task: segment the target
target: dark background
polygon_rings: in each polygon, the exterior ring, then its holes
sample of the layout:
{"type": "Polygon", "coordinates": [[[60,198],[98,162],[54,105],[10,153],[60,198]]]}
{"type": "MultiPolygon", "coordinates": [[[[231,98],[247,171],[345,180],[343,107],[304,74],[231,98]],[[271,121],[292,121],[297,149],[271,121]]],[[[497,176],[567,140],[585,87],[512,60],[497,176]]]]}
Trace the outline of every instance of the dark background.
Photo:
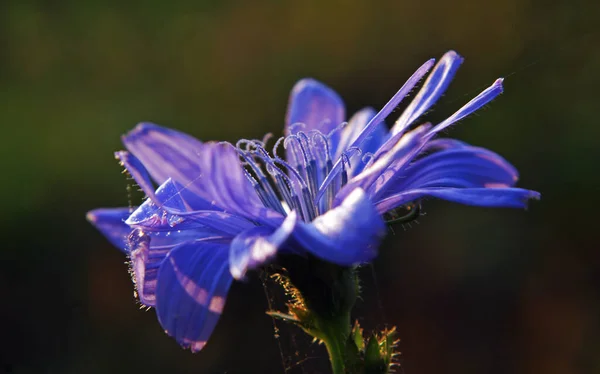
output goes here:
{"type": "Polygon", "coordinates": [[[380,108],[423,61],[453,48],[467,58],[454,83],[427,118],[435,122],[447,116],[500,76],[505,76],[505,94],[474,116],[457,124],[449,135],[500,152],[521,171],[521,186],[541,191],[543,198],[527,211],[482,209],[429,200],[419,225],[389,235],[373,268],[364,269],[365,291],[357,310],[366,327],[398,326],[403,373],[411,374],[456,373],[591,373],[600,371],[600,256],[598,249],[599,136],[600,39],[594,25],[600,15],[598,1],[537,1],[509,0],[493,3],[461,1],[203,1],[1,1],[0,5],[0,166],[1,170],[0,373],[283,373],[282,356],[295,373],[328,372],[325,348],[309,342],[299,331],[285,328],[275,340],[272,320],[264,314],[267,303],[259,277],[233,286],[225,312],[206,349],[195,355],[182,349],[162,332],[153,312],[141,310],[135,300],[124,257],[84,220],[86,211],[99,206],[120,206],[139,202],[140,196],[128,197],[126,179],[111,153],[121,148],[119,137],[140,121],[149,120],[187,132],[201,139],[260,138],[266,132],[281,133],[288,92],[296,80],[309,75],[327,83],[345,98],[349,114],[367,105],[380,108]]]}

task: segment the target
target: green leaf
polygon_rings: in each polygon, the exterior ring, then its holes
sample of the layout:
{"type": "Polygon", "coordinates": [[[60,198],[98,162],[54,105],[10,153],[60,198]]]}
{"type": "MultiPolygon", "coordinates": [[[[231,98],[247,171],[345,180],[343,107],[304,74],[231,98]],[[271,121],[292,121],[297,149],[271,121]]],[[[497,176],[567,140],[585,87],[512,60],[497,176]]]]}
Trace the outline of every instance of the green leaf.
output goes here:
{"type": "Polygon", "coordinates": [[[351,333],[351,339],[353,340],[355,347],[356,345],[357,350],[362,352],[365,348],[364,340],[363,335],[363,330],[360,326],[357,320],[355,323],[351,333]]]}

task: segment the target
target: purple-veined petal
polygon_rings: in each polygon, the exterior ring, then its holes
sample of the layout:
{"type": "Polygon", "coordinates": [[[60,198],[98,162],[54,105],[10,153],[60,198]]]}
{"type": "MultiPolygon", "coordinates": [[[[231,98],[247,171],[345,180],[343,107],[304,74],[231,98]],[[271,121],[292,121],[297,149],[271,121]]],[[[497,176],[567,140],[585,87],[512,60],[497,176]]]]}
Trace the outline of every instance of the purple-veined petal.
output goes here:
{"type": "Polygon", "coordinates": [[[170,178],[185,185],[184,181],[191,181],[201,173],[197,160],[201,157],[203,143],[187,134],[150,123],[140,123],[131,131],[122,137],[123,142],[129,151],[141,161],[152,177],[157,183],[162,184],[166,179],[170,178]]]}
{"type": "Polygon", "coordinates": [[[184,347],[188,347],[195,353],[203,348],[215,327],[223,310],[228,291],[233,279],[228,269],[229,243],[207,242],[197,243],[184,243],[171,250],[162,263],[159,270],[156,288],[156,310],[159,321],[167,334],[173,337],[184,347]]]}
{"type": "Polygon", "coordinates": [[[406,169],[402,173],[385,191],[380,189],[377,193],[377,200],[383,199],[387,195],[393,195],[403,191],[433,187],[512,187],[518,179],[518,172],[514,167],[499,155],[486,149],[464,145],[463,147],[441,151],[427,156],[415,162],[406,169]]]}
{"type": "Polygon", "coordinates": [[[237,151],[230,143],[202,143],[186,135],[176,131],[149,124],[140,124],[122,139],[126,146],[144,165],[152,177],[161,183],[170,178],[185,190],[190,193],[196,194],[199,198],[212,204],[215,210],[222,210],[234,213],[244,217],[261,219],[272,215],[263,206],[247,178],[240,163],[237,151]]]}
{"type": "MultiPolygon", "coordinates": [[[[384,121],[387,117],[400,103],[410,92],[427,72],[429,71],[435,62],[435,59],[431,59],[426,62],[414,73],[388,102],[369,122],[361,133],[355,140],[351,146],[360,147],[364,140],[368,138],[371,132],[375,130],[377,125],[384,121]]],[[[339,159],[334,169],[340,165],[341,161],[339,159]]]]}
{"type": "MultiPolygon", "coordinates": [[[[349,148],[354,147],[360,148],[365,140],[369,137],[396,107],[409,93],[419,81],[429,70],[433,65],[436,59],[431,59],[426,62],[416,71],[384,106],[367,124],[359,135],[358,135],[349,148]]],[[[338,157],[330,172],[321,184],[314,202],[319,202],[330,184],[334,181],[341,171],[342,165],[342,158],[338,157]]]]}
{"type": "Polygon", "coordinates": [[[466,104],[462,108],[430,130],[431,135],[437,133],[443,130],[449,126],[471,114],[490,102],[503,92],[503,78],[499,78],[489,87],[466,104]]]}
{"type": "Polygon", "coordinates": [[[358,188],[349,194],[341,204],[335,208],[318,217],[310,223],[299,222],[292,236],[299,247],[324,260],[344,266],[348,266],[368,262],[376,256],[378,247],[385,234],[385,226],[384,221],[362,189],[358,188]]]}
{"type": "Polygon", "coordinates": [[[120,151],[115,153],[115,156],[126,169],[127,171],[133,178],[138,185],[147,196],[154,199],[154,186],[148,172],[140,160],[130,153],[125,151],[120,151]]]}
{"type": "Polygon", "coordinates": [[[197,234],[206,234],[226,236],[233,236],[253,225],[247,220],[236,215],[214,210],[191,211],[183,197],[179,188],[171,179],[167,179],[157,190],[154,199],[148,199],[130,215],[126,222],[129,226],[142,228],[146,231],[161,231],[172,232],[172,235],[181,235],[181,232],[191,230],[197,234]]]}
{"type": "MultiPolygon", "coordinates": [[[[459,148],[466,144],[456,141],[443,139],[430,141],[437,133],[459,120],[464,118],[492,100],[502,92],[502,79],[497,79],[494,84],[477,96],[451,116],[430,130],[424,137],[427,144],[418,149],[408,158],[412,159],[420,152],[428,152],[433,150],[437,147],[450,147],[459,148]]],[[[368,190],[370,196],[377,201],[390,194],[388,192],[392,186],[396,186],[403,183],[400,179],[404,178],[404,174],[407,164],[402,162],[397,162],[388,168],[385,173],[386,177],[381,177],[374,186],[368,190]]],[[[459,180],[455,178],[453,181],[445,180],[448,186],[462,186],[466,187],[470,185],[464,185],[465,179],[459,180]]],[[[387,143],[381,147],[380,151],[386,151],[387,143]]],[[[394,191],[401,191],[400,188],[395,188],[394,191]]],[[[504,183],[504,185],[513,185],[508,183],[504,183]]],[[[512,166],[507,167],[512,168],[512,166]]]]}
{"type": "Polygon", "coordinates": [[[408,190],[388,197],[376,203],[377,210],[382,214],[393,209],[420,198],[429,196],[468,205],[487,207],[526,208],[527,204],[530,199],[540,199],[539,192],[518,188],[437,188],[428,188],[408,190]]]}
{"type": "Polygon", "coordinates": [[[134,226],[144,226],[148,229],[163,226],[168,227],[172,230],[182,219],[175,215],[167,213],[163,208],[167,208],[183,212],[189,210],[182,198],[176,185],[171,179],[167,179],[156,191],[154,197],[146,199],[130,216],[127,220],[128,224],[134,226]]]}
{"type": "Polygon", "coordinates": [[[102,208],[89,211],[86,216],[87,220],[91,223],[115,246],[124,252],[127,252],[127,237],[132,229],[124,222],[130,214],[130,208],[102,208]]]}
{"type": "Polygon", "coordinates": [[[225,237],[210,231],[199,229],[193,229],[166,231],[149,231],[142,229],[136,228],[129,235],[127,241],[127,245],[129,253],[131,269],[138,297],[141,303],[147,306],[156,306],[156,288],[158,272],[159,268],[169,252],[175,247],[184,243],[193,243],[214,242],[229,243],[232,237],[225,237]]]}
{"type": "Polygon", "coordinates": [[[389,166],[393,163],[406,163],[410,161],[415,149],[419,149],[424,142],[423,135],[429,129],[429,125],[425,124],[406,134],[398,134],[390,139],[385,145],[390,147],[386,152],[377,152],[374,157],[371,163],[365,167],[362,173],[353,178],[349,183],[340,190],[334,200],[334,206],[338,205],[356,188],[360,188],[366,191],[377,181],[379,185],[385,182],[394,175],[386,175],[390,173],[389,166]],[[382,177],[383,181],[378,181],[382,177]]]}
{"type": "MultiPolygon", "coordinates": [[[[290,94],[286,118],[286,134],[294,134],[300,131],[308,133],[312,130],[317,130],[323,134],[328,135],[345,121],[345,107],[343,101],[336,92],[324,84],[313,79],[308,78],[301,80],[295,84],[290,94]],[[294,126],[301,123],[302,125],[294,126]]],[[[339,133],[335,132],[331,134],[330,143],[330,150],[333,157],[339,141],[339,133]]],[[[290,156],[288,151],[288,160],[290,160],[290,156]]]]}
{"type": "Polygon", "coordinates": [[[452,80],[458,68],[464,59],[453,51],[449,51],[443,56],[434,68],[419,92],[399,118],[391,129],[390,132],[392,136],[402,132],[415,121],[433,105],[445,91],[452,80]]]}
{"type": "Polygon", "coordinates": [[[128,248],[130,252],[130,257],[131,271],[136,288],[137,295],[141,303],[147,306],[155,306],[156,302],[156,285],[158,269],[168,252],[173,246],[169,246],[156,248],[156,246],[151,247],[151,240],[150,236],[140,229],[136,229],[129,234],[128,243],[128,248]]]}
{"type": "Polygon", "coordinates": [[[279,228],[274,229],[263,226],[259,226],[245,231],[235,237],[231,244],[229,258],[230,272],[235,279],[242,279],[248,270],[257,268],[271,259],[275,256],[280,246],[287,240],[294,229],[298,221],[297,215],[293,210],[283,222],[279,228]]]}

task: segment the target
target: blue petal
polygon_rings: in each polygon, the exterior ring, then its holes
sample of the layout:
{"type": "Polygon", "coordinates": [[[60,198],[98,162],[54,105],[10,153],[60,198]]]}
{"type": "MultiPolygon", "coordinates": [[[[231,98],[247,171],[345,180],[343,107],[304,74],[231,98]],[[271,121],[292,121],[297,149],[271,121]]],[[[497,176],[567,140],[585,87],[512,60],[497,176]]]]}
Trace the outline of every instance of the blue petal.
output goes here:
{"type": "Polygon", "coordinates": [[[148,234],[139,229],[135,229],[128,237],[128,246],[130,253],[130,260],[131,272],[136,288],[137,295],[141,303],[147,306],[156,306],[156,288],[158,269],[167,254],[174,245],[157,246],[153,242],[151,247],[151,241],[154,242],[148,234]]]}
{"type": "MultiPolygon", "coordinates": [[[[313,79],[303,79],[296,83],[291,92],[290,95],[286,117],[286,134],[293,134],[301,131],[306,132],[317,130],[326,136],[345,121],[345,109],[343,101],[335,91],[323,84],[313,79]],[[303,123],[303,127],[294,125],[303,123]]],[[[335,152],[339,139],[339,133],[336,132],[331,135],[330,146],[332,156],[335,152]]]]}
{"type": "Polygon", "coordinates": [[[431,130],[431,135],[439,132],[458,121],[466,117],[490,102],[503,92],[503,79],[499,78],[489,87],[473,99],[452,115],[442,122],[437,125],[431,130]]]}
{"type": "Polygon", "coordinates": [[[355,177],[345,186],[339,191],[334,200],[334,207],[339,204],[356,188],[367,190],[371,189],[372,185],[377,181],[377,188],[381,188],[396,172],[388,167],[394,163],[404,164],[407,163],[413,158],[415,153],[424,143],[423,135],[428,129],[428,125],[423,125],[408,133],[404,134],[398,134],[390,139],[374,156],[373,160],[364,169],[361,174],[355,177]]]}
{"type": "Polygon", "coordinates": [[[171,179],[167,179],[157,190],[155,198],[146,200],[143,204],[130,215],[126,222],[129,226],[142,228],[147,231],[162,231],[171,232],[177,236],[185,234],[185,231],[193,230],[197,233],[221,236],[234,236],[248,228],[255,226],[249,221],[236,215],[220,211],[210,210],[190,211],[182,196],[180,189],[171,179]]]}
{"type": "Polygon", "coordinates": [[[161,184],[169,178],[190,193],[196,194],[199,198],[212,204],[214,210],[225,210],[249,218],[261,218],[268,217],[273,213],[266,211],[249,181],[240,163],[236,149],[228,143],[202,143],[184,134],[154,125],[143,124],[138,126],[122,139],[125,145],[144,165],[150,174],[161,184]]]}
{"type": "MultiPolygon", "coordinates": [[[[434,59],[430,59],[421,66],[405,83],[380,111],[371,119],[362,132],[355,140],[351,146],[355,146],[360,147],[363,143],[376,128],[378,125],[386,119],[388,115],[392,113],[401,101],[405,98],[421,79],[431,68],[436,60],[434,59]]],[[[340,167],[340,162],[339,160],[333,168],[340,167]]]]}
{"type": "Polygon", "coordinates": [[[202,150],[203,143],[186,134],[150,123],[140,123],[126,135],[122,137],[122,141],[130,152],[140,159],[154,180],[161,185],[168,177],[179,182],[186,180],[188,181],[198,177],[200,170],[197,164],[202,150]]]}
{"type": "MultiPolygon", "coordinates": [[[[374,154],[387,139],[388,135],[388,131],[384,122],[380,122],[369,136],[364,141],[360,148],[361,152],[350,157],[351,166],[349,170],[349,176],[353,176],[359,174],[363,169],[365,164],[362,160],[362,156],[366,154],[374,154]]],[[[347,125],[342,131],[337,157],[341,156],[343,152],[347,151],[350,146],[357,138],[376,113],[372,108],[365,108],[352,116],[347,125]]]]}
{"type": "Polygon", "coordinates": [[[385,234],[385,223],[363,190],[357,188],[349,194],[345,200],[337,207],[316,218],[310,224],[299,222],[292,235],[298,246],[324,260],[344,266],[349,266],[371,261],[377,254],[378,247],[385,234]]]}
{"type": "Polygon", "coordinates": [[[228,291],[233,279],[228,269],[229,243],[205,242],[203,243],[186,243],[174,248],[166,257],[159,269],[156,293],[156,310],[159,321],[167,334],[173,337],[184,347],[188,347],[195,352],[203,348],[215,327],[222,312],[228,291]]]}
{"type": "Polygon", "coordinates": [[[230,271],[235,279],[242,279],[247,271],[259,267],[274,257],[279,249],[287,240],[294,229],[298,221],[297,216],[295,212],[291,212],[279,228],[275,230],[263,226],[255,227],[244,232],[235,237],[231,244],[229,257],[230,271]]]}
{"type": "Polygon", "coordinates": [[[518,179],[518,172],[513,166],[497,154],[486,149],[464,145],[458,148],[442,151],[429,155],[415,162],[399,175],[394,176],[395,182],[389,184],[388,190],[378,190],[376,200],[382,199],[387,195],[391,195],[408,190],[435,187],[512,187],[518,179]]]}
{"type": "Polygon", "coordinates": [[[175,215],[167,213],[163,208],[168,208],[179,211],[186,211],[187,207],[179,192],[178,188],[172,180],[168,179],[156,190],[153,200],[149,198],[131,214],[127,221],[128,225],[132,225],[144,226],[149,229],[156,227],[170,227],[172,230],[182,219],[175,215]]]}
{"type": "MultiPolygon", "coordinates": [[[[431,59],[426,62],[418,69],[386,104],[367,124],[362,131],[356,138],[351,145],[351,147],[361,147],[364,141],[368,138],[397,106],[409,93],[419,81],[429,70],[436,60],[431,59]]],[[[314,202],[320,201],[328,187],[336,178],[340,173],[342,169],[342,158],[338,157],[330,172],[320,186],[319,191],[314,202]]]]}
{"type": "Polygon", "coordinates": [[[468,205],[490,207],[525,208],[530,199],[540,199],[540,194],[534,191],[517,188],[424,188],[406,191],[388,197],[376,203],[377,210],[381,213],[384,213],[398,207],[415,200],[424,197],[429,196],[468,205]]]}
{"type": "Polygon", "coordinates": [[[391,129],[390,134],[395,135],[402,132],[415,121],[433,105],[446,90],[463,60],[455,51],[449,51],[443,56],[435,67],[419,92],[391,129]]]}
{"type": "Polygon", "coordinates": [[[103,208],[93,210],[87,213],[86,218],[91,223],[115,246],[125,252],[127,252],[127,237],[132,229],[126,224],[124,222],[130,214],[130,208],[103,208]]]}
{"type": "Polygon", "coordinates": [[[150,176],[148,172],[142,163],[133,155],[128,152],[124,151],[120,151],[115,153],[115,157],[119,160],[133,178],[138,185],[147,196],[154,199],[154,186],[151,180],[150,176]]]}
{"type": "Polygon", "coordinates": [[[149,306],[156,306],[156,288],[158,272],[159,268],[169,252],[175,247],[184,243],[220,242],[227,243],[231,241],[231,237],[223,236],[210,230],[204,228],[166,231],[151,231],[137,228],[130,233],[127,240],[127,244],[130,257],[131,271],[136,288],[137,294],[142,304],[149,306]]]}

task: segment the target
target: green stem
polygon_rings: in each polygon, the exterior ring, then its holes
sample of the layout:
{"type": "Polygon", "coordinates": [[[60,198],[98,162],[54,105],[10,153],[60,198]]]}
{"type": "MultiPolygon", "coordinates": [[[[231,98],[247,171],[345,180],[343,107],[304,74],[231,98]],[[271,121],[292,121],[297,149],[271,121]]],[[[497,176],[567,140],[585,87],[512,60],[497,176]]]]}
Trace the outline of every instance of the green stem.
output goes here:
{"type": "Polygon", "coordinates": [[[346,373],[345,362],[344,348],[340,346],[339,342],[335,341],[335,339],[324,341],[328,352],[333,374],[342,374],[346,373]]]}
{"type": "Polygon", "coordinates": [[[347,349],[346,345],[351,331],[350,318],[349,314],[344,316],[340,316],[335,320],[330,320],[323,323],[321,327],[322,339],[327,349],[332,369],[333,374],[343,374],[347,373],[346,362],[347,364],[347,349]]]}

